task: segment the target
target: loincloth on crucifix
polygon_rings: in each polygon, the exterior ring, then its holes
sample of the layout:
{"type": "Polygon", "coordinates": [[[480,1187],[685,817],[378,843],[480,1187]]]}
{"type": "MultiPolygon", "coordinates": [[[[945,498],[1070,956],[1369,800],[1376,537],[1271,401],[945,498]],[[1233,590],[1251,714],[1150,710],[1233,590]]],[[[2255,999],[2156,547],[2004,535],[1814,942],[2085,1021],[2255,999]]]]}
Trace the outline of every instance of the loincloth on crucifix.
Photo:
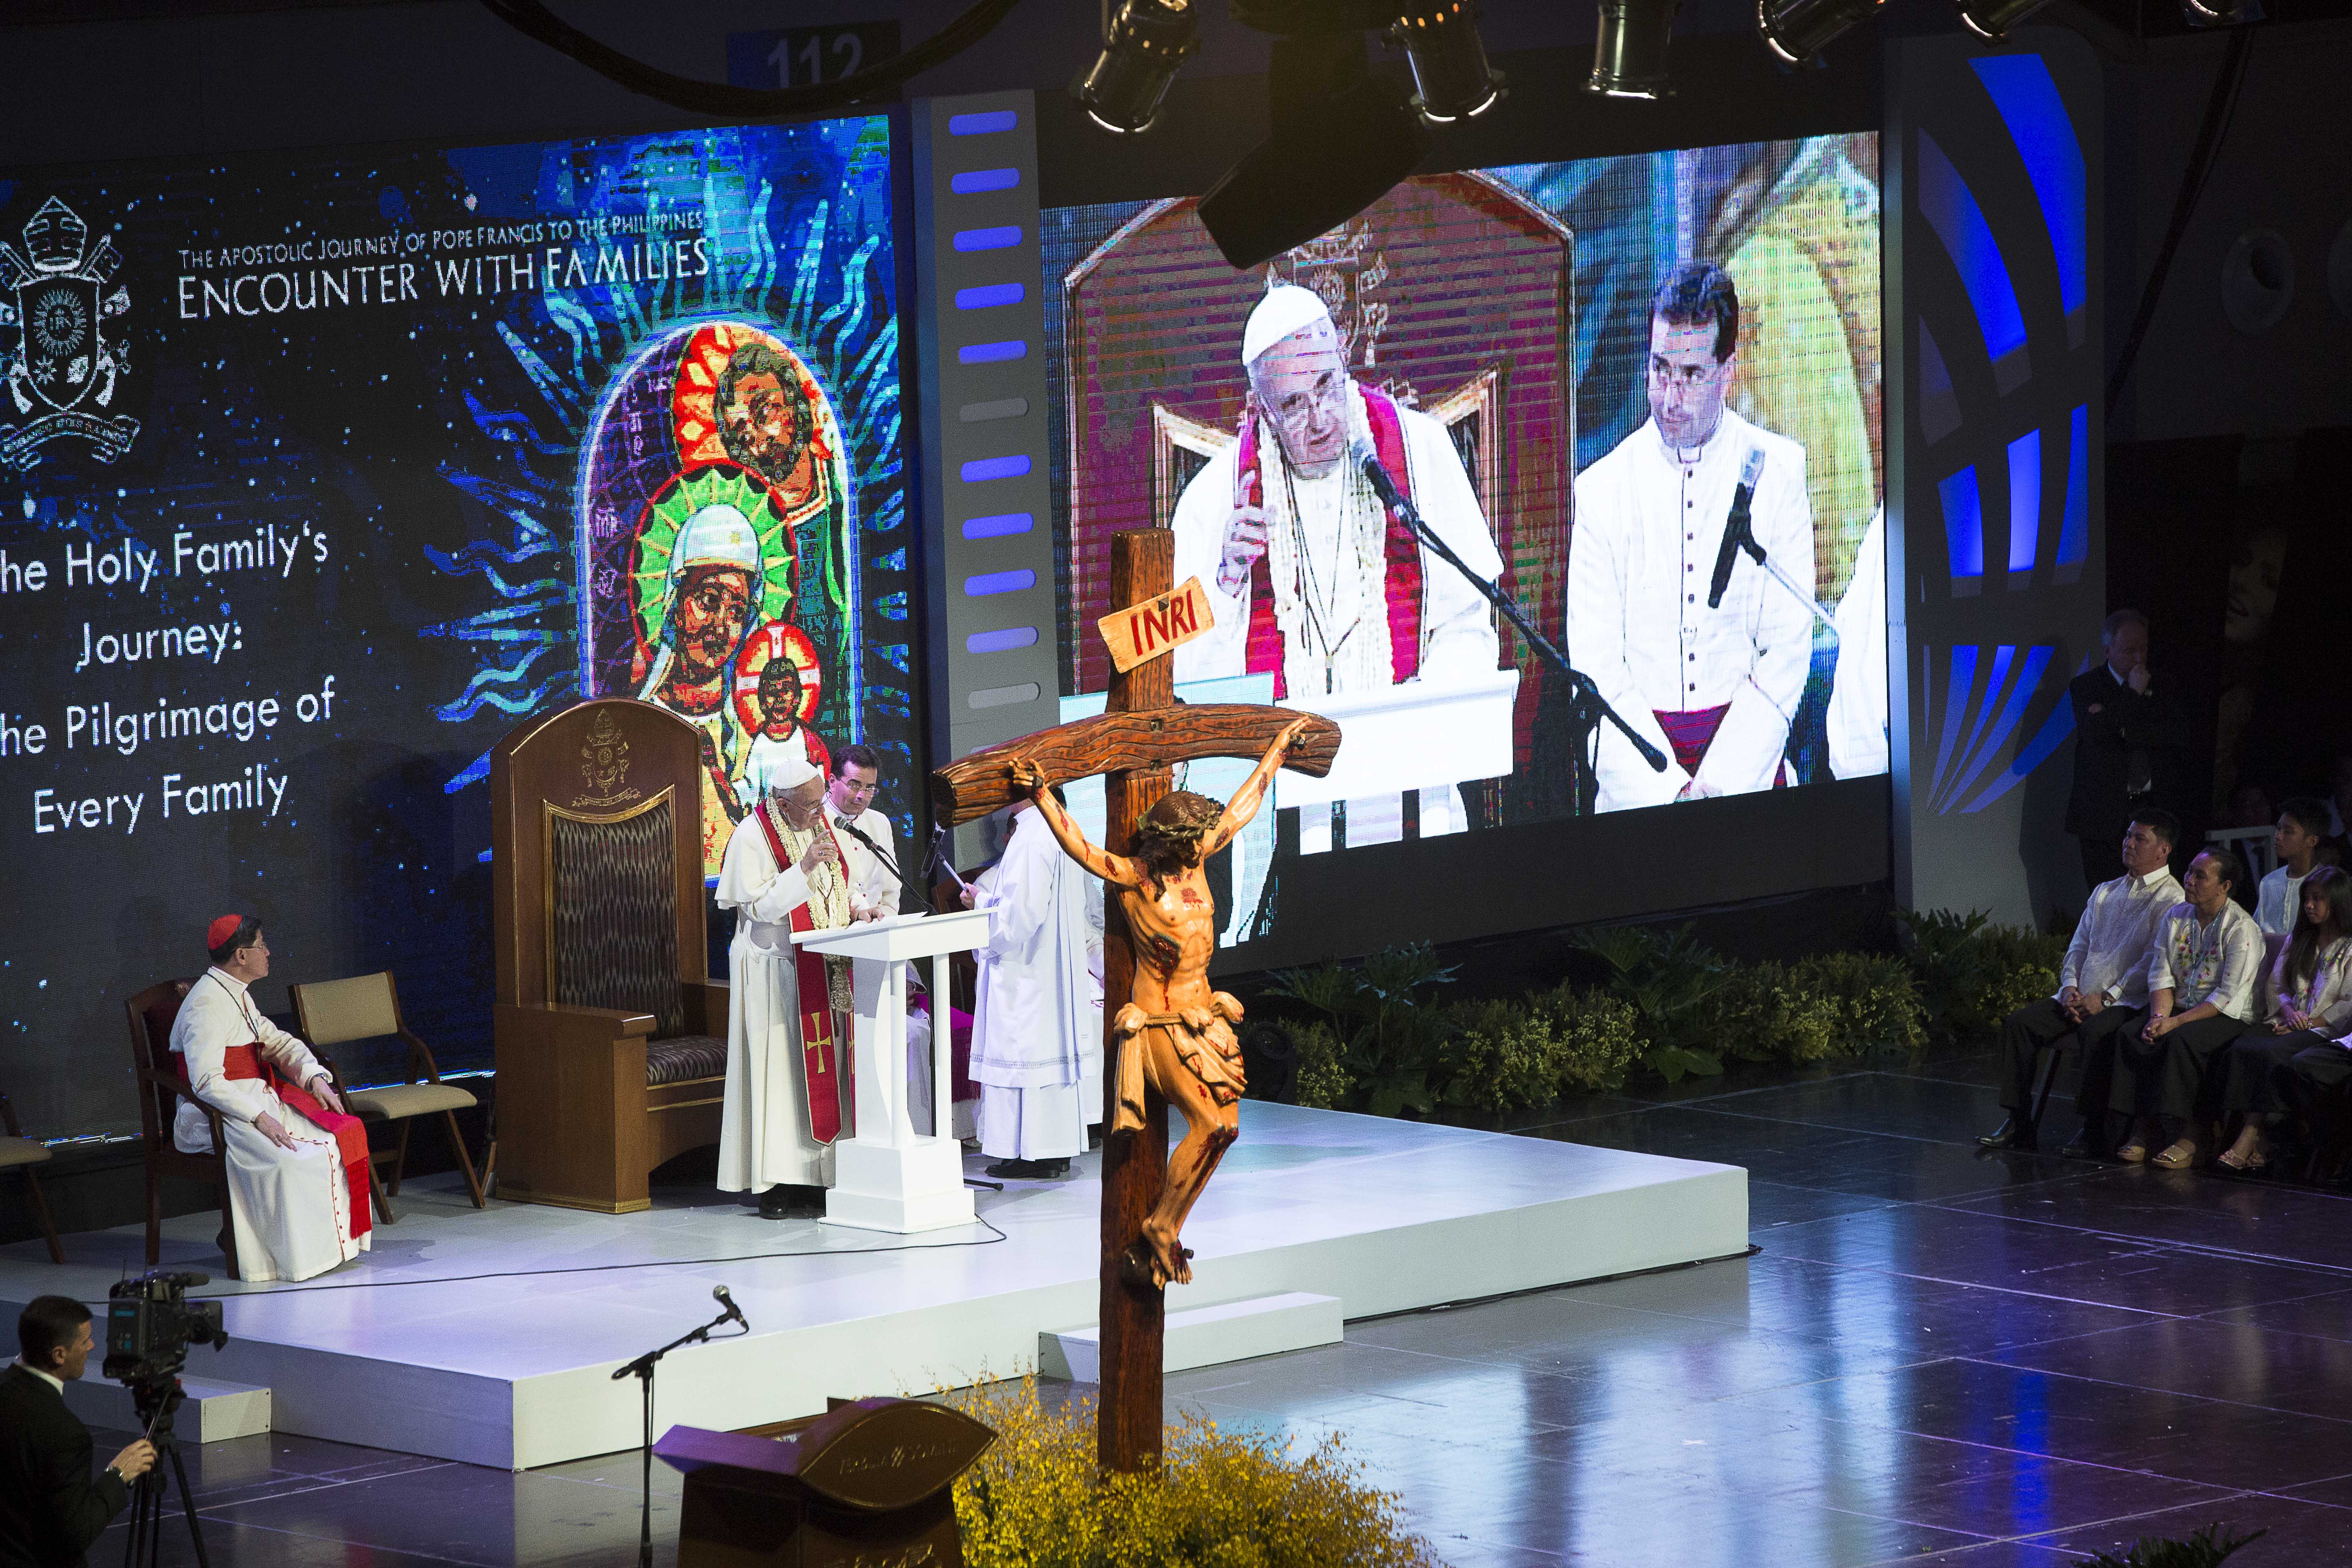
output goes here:
{"type": "Polygon", "coordinates": [[[1173,1087],[1160,1079],[1160,1054],[1149,1048],[1154,1033],[1169,1047],[1173,1057],[1220,1107],[1235,1103],[1247,1089],[1243,1058],[1231,1025],[1242,1019],[1242,1004],[1228,993],[1213,993],[1210,1007],[1185,1013],[1148,1013],[1132,1002],[1121,1007],[1113,1020],[1112,1039],[1118,1047],[1117,1095],[1111,1131],[1141,1131],[1146,1125],[1145,1087],[1172,1098],[1173,1087]]]}

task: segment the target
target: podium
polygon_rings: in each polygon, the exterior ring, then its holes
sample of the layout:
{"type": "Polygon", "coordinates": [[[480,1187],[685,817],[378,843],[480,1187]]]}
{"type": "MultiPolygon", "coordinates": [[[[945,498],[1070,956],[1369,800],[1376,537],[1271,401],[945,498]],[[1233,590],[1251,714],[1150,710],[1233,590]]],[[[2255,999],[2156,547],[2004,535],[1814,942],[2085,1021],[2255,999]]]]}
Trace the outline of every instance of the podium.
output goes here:
{"type": "MultiPolygon", "coordinates": [[[[942,1016],[949,990],[948,954],[977,948],[989,935],[991,916],[984,908],[942,914],[907,914],[836,930],[792,933],[794,945],[854,960],[855,1007],[854,1034],[856,1134],[835,1145],[835,1184],[828,1191],[824,1224],[904,1234],[975,1223],[971,1192],[964,1186],[961,1142],[952,1135],[952,1116],[941,1117],[941,1134],[919,1137],[913,1131],[907,1093],[906,965],[925,957],[933,960],[931,995],[942,1016]]],[[[933,1106],[950,1106],[952,1053],[938,1017],[934,1019],[933,1106]]]]}
{"type": "Polygon", "coordinates": [[[1331,719],[1341,726],[1342,743],[1328,774],[1320,779],[1286,770],[1276,776],[1274,807],[1312,806],[1505,776],[1514,773],[1513,715],[1521,677],[1517,669],[1498,669],[1449,681],[1421,679],[1371,691],[1284,698],[1279,705],[1331,719]]]}

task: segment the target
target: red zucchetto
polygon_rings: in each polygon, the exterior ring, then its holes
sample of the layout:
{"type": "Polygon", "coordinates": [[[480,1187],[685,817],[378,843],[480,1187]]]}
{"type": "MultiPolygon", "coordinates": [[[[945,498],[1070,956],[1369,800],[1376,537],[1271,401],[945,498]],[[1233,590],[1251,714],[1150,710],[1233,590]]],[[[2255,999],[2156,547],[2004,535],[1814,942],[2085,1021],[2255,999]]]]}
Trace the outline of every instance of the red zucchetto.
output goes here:
{"type": "Polygon", "coordinates": [[[225,914],[214,920],[207,929],[206,951],[216,949],[234,936],[241,925],[244,917],[236,914],[225,914]]]}

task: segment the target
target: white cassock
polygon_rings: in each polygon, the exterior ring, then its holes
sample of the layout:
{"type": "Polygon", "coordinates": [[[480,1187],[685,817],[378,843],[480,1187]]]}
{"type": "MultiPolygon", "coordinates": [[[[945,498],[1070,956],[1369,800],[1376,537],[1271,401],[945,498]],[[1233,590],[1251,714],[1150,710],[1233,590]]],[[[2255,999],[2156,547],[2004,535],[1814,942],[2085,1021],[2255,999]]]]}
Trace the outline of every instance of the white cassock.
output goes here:
{"type": "Polygon", "coordinates": [[[1039,811],[1021,812],[992,880],[991,937],[980,951],[971,1074],[981,1089],[980,1128],[984,1153],[1001,1159],[1047,1160],[1071,1157],[1087,1151],[1088,1122],[1100,1120],[1102,1053],[1100,1007],[1087,965],[1087,873],[1065,854],[1039,811]]]}
{"type": "MultiPolygon", "coordinates": [[[[853,835],[839,828],[842,818],[828,801],[824,808],[829,819],[833,821],[849,875],[849,884],[854,903],[887,917],[899,913],[901,885],[879,858],[853,835]]],[[[893,863],[898,858],[889,821],[880,811],[868,808],[849,823],[874,841],[893,863]]]]}
{"type": "Polygon", "coordinates": [[[1566,616],[1566,653],[1624,720],[1668,758],[1664,772],[1654,771],[1611,723],[1599,729],[1597,810],[1603,812],[1671,803],[1694,775],[1679,765],[1659,713],[1681,715],[1726,709],[1696,765],[1697,779],[1726,795],[1769,788],[1780,773],[1789,728],[1801,700],[1811,659],[1812,612],[1742,551],[1718,609],[1707,607],[1711,579],[1743,465],[1750,450],[1761,450],[1765,463],[1751,501],[1751,530],[1771,561],[1801,587],[1815,580],[1804,448],[1725,409],[1714,436],[1696,452],[1675,450],[1649,420],[1576,479],[1566,616]]]}
{"type": "MultiPolygon", "coordinates": [[[[1385,514],[1360,475],[1345,460],[1319,479],[1291,473],[1268,431],[1257,447],[1269,526],[1268,573],[1296,571],[1303,589],[1295,613],[1277,594],[1276,624],[1283,632],[1286,702],[1304,708],[1314,694],[1379,689],[1394,685],[1386,632],[1385,514]],[[1310,635],[1294,635],[1284,620],[1310,613],[1338,645],[1328,663],[1310,635]]],[[[1241,449],[1236,441],[1215,454],[1184,489],[1172,513],[1175,582],[1199,576],[1212,607],[1213,628],[1175,651],[1178,682],[1244,675],[1254,586],[1245,580],[1238,595],[1226,596],[1217,581],[1241,449]]],[[[1482,579],[1493,583],[1504,569],[1486,521],[1445,426],[1417,410],[1398,406],[1409,494],[1425,522],[1482,579]]],[[[1492,608],[1472,583],[1424,545],[1421,552],[1422,599],[1417,679],[1441,684],[1496,670],[1500,653],[1492,608]]],[[[1401,796],[1348,801],[1346,842],[1352,847],[1402,837],[1401,796]]],[[[1455,785],[1419,791],[1419,834],[1425,837],[1464,830],[1468,824],[1455,785]]],[[[1302,852],[1328,847],[1328,807],[1302,808],[1302,852]]],[[[1361,425],[1360,401],[1351,400],[1352,419],[1361,425]]]]}
{"type": "MultiPolygon", "coordinates": [[[[302,1280],[325,1272],[369,1249],[371,1235],[352,1236],[353,1199],[334,1137],[280,1099],[268,1079],[230,1079],[224,1074],[227,1051],[251,1043],[286,1079],[307,1088],[323,1070],[304,1043],[273,1026],[253,1004],[244,983],[216,968],[209,968],[184,1000],[171,1034],[171,1049],[183,1055],[191,1090],[223,1115],[236,1254],[244,1281],[302,1280]],[[290,1151],[273,1143],[255,1124],[264,1112],[274,1117],[299,1146],[290,1151]]],[[[190,1154],[213,1152],[209,1124],[201,1109],[183,1100],[173,1120],[173,1145],[190,1154]]]]}
{"type": "Polygon", "coordinates": [[[1883,774],[1889,770],[1889,730],[1884,510],[1882,505],[1868,525],[1847,589],[1833,616],[1839,641],[1832,688],[1826,718],[1828,753],[1832,773],[1841,779],[1883,774]]]}
{"type": "MultiPolygon", "coordinates": [[[[735,910],[739,925],[730,948],[730,1006],[717,1187],[723,1191],[761,1193],[776,1184],[831,1185],[833,1150],[812,1136],[807,1110],[799,988],[789,927],[793,910],[811,901],[811,879],[795,864],[780,868],[757,818],[748,816],[729,838],[716,896],[719,907],[735,910]]],[[[853,1097],[845,1019],[836,1018],[836,1080],[842,1109],[842,1137],[851,1135],[853,1097]]],[[[789,847],[806,842],[782,827],[779,812],[779,828],[789,847]]],[[[814,912],[819,927],[827,923],[822,897],[814,912]]],[[[844,860],[856,847],[853,839],[844,844],[844,860]]]]}

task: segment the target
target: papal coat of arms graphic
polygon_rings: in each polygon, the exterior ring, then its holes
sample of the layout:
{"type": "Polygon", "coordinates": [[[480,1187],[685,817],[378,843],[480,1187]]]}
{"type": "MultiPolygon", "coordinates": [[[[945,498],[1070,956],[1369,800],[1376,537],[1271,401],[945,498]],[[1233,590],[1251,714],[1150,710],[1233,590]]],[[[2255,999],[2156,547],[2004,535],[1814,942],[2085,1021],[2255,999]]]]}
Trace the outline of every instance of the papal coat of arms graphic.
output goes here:
{"type": "MultiPolygon", "coordinates": [[[[0,464],[23,470],[37,463],[45,444],[69,436],[89,442],[99,460],[110,463],[128,450],[140,427],[134,418],[106,414],[129,367],[128,345],[108,340],[103,322],[129,311],[129,293],[114,281],[122,261],[106,235],[90,240],[88,224],[65,203],[53,195],[22,228],[23,252],[0,240],[0,329],[16,328],[15,350],[4,363],[6,390],[24,423],[0,425],[0,464]]],[[[7,353],[6,338],[0,334],[0,353],[7,353]]]]}

